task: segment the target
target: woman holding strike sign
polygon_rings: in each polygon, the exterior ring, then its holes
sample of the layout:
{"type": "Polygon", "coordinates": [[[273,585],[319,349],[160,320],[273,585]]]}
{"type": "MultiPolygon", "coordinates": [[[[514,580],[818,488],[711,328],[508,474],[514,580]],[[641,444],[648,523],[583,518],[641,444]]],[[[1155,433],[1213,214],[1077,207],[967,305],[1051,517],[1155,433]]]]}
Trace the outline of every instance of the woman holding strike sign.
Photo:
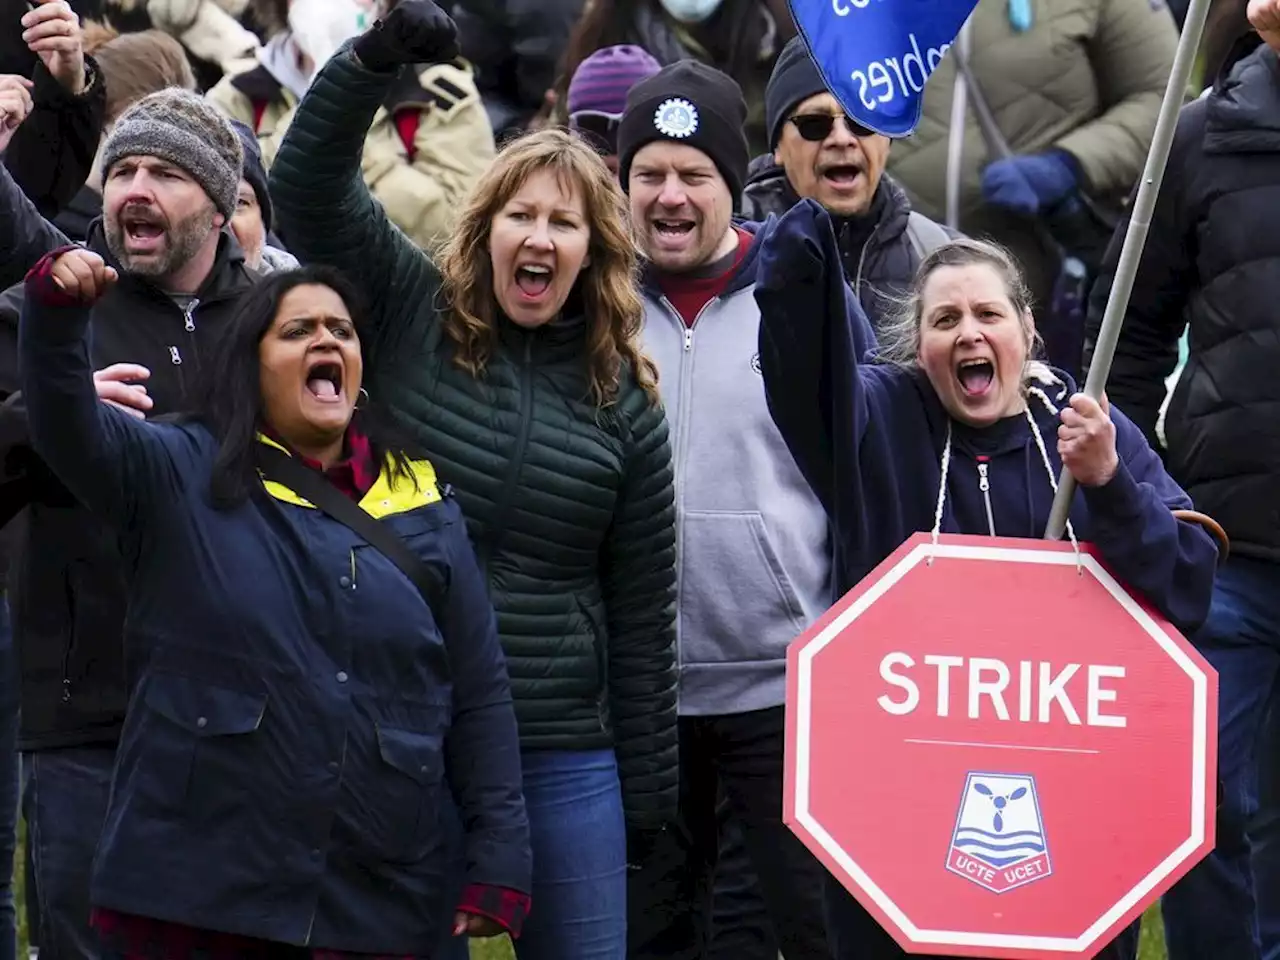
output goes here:
{"type": "MultiPolygon", "coordinates": [[[[1026,285],[1016,264],[997,246],[965,239],[941,247],[922,262],[898,322],[876,348],[870,324],[847,288],[829,216],[808,199],[766,225],[756,297],[761,311],[760,357],[770,409],[794,457],[828,512],[837,541],[838,593],[847,592],[916,531],[1039,538],[1049,516],[1059,473],[1064,465],[1079,484],[1070,513],[1069,536],[1092,541],[1114,573],[1185,633],[1195,629],[1207,616],[1218,549],[1204,527],[1186,514],[1192,502],[1170,478],[1138,429],[1123,414],[1076,392],[1068,377],[1032,360],[1037,339],[1026,285]]],[[[836,960],[899,957],[906,955],[841,885],[828,877],[828,927],[836,960]]],[[[1109,960],[1132,958],[1136,949],[1136,924],[1098,955],[1109,960]]]]}

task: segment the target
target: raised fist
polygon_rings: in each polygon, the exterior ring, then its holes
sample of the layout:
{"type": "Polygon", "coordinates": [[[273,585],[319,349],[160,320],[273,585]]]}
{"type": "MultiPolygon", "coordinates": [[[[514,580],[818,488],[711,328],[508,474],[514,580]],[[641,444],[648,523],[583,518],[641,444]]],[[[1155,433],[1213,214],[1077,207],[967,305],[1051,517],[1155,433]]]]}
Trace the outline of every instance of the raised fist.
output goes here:
{"type": "Polygon", "coordinates": [[[433,0],[403,0],[386,17],[377,21],[372,28],[355,40],[354,51],[363,64],[373,70],[393,71],[406,64],[450,62],[459,55],[456,24],[433,0]]]}
{"type": "Polygon", "coordinates": [[[86,305],[93,304],[103,296],[119,278],[115,269],[107,265],[101,256],[89,250],[78,247],[59,255],[52,265],[51,274],[53,282],[62,292],[86,305]]]}
{"type": "Polygon", "coordinates": [[[83,44],[83,34],[79,18],[66,0],[35,0],[34,6],[21,18],[23,42],[40,57],[49,73],[71,94],[79,95],[84,92],[87,80],[83,44]]]}

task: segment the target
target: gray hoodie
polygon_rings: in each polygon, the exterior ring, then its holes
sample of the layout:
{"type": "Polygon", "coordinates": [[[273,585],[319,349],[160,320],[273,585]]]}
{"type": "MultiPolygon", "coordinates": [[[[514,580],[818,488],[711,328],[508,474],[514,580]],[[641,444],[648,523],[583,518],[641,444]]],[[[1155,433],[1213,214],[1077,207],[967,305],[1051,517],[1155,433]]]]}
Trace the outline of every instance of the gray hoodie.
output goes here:
{"type": "Polygon", "coordinates": [[[757,241],[746,254],[724,294],[707,304],[690,329],[652,282],[646,284],[644,347],[659,368],[661,392],[670,426],[675,470],[678,535],[678,648],[681,715],[726,715],[774,707],[784,704],[786,647],[827,609],[831,601],[831,550],[825,513],[794,462],[768,410],[758,359],[759,312],[753,295],[757,241]]]}

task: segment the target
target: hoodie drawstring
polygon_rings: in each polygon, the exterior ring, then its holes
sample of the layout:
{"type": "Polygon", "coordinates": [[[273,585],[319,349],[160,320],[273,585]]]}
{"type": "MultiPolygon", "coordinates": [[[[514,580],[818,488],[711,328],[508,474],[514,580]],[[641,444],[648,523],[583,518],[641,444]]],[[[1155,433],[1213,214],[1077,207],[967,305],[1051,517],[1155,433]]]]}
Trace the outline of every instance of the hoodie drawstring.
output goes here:
{"type": "MultiPolygon", "coordinates": [[[[948,419],[946,436],[940,464],[940,481],[933,526],[931,533],[933,546],[938,545],[945,505],[947,483],[952,455],[952,421],[948,419]]],[[[1058,485],[1043,437],[1028,404],[1024,411],[1052,489],[1056,496],[1058,485]]],[[[1082,561],[1079,544],[1069,519],[1066,524],[1066,532],[1075,552],[1077,572],[1083,573],[1082,561]]],[[[1058,411],[1044,391],[1038,387],[1030,387],[1027,395],[1037,397],[1055,417],[1058,411]]],[[[989,490],[984,490],[988,506],[988,517],[991,535],[995,535],[993,518],[990,512],[989,490]]],[[[932,554],[928,559],[928,563],[932,563],[932,554]]]]}

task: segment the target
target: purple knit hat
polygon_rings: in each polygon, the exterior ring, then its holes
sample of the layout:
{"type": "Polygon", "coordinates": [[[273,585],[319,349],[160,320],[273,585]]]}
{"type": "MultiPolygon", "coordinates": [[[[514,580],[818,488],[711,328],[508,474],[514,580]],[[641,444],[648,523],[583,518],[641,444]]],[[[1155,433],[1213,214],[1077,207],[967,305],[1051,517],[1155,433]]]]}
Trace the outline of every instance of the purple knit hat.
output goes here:
{"type": "Polygon", "coordinates": [[[633,85],[658,73],[661,67],[658,61],[641,47],[634,45],[616,45],[601,48],[582,61],[571,78],[567,93],[567,111],[570,116],[579,111],[586,110],[619,116],[625,111],[627,93],[633,85]]]}

